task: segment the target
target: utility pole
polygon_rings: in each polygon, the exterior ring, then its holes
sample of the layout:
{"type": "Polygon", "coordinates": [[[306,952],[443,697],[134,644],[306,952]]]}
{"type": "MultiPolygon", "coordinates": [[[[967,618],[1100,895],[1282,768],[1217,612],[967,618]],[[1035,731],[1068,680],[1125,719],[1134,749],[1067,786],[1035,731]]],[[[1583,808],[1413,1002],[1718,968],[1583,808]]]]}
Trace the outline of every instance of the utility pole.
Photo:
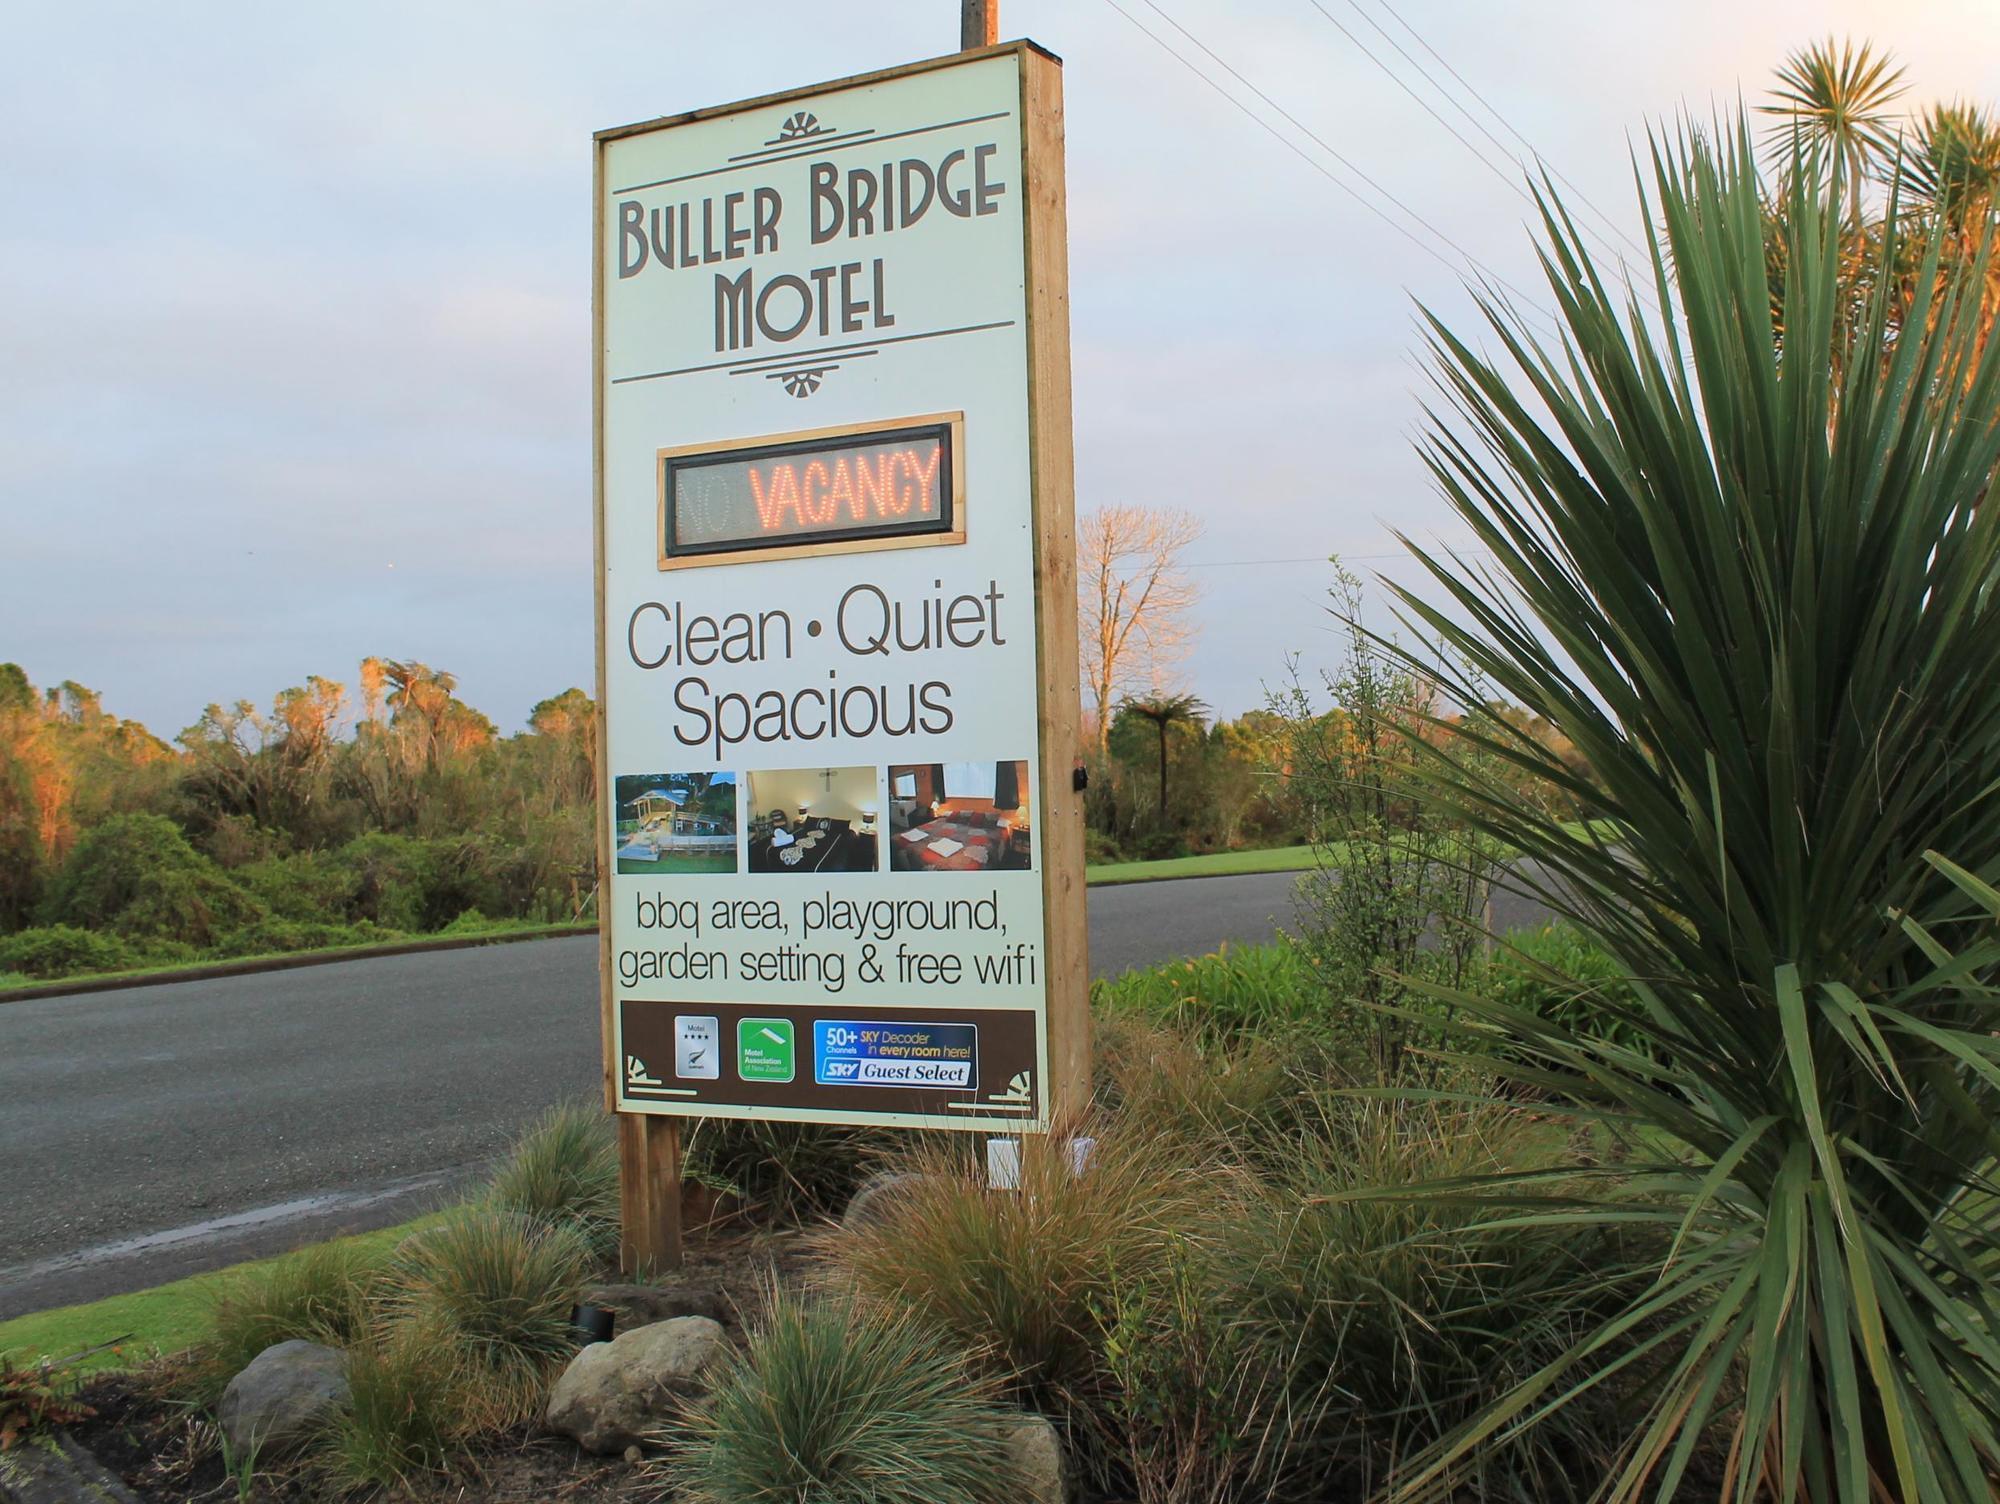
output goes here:
{"type": "Polygon", "coordinates": [[[961,16],[961,50],[971,50],[998,44],[999,0],[960,0],[961,16]]]}

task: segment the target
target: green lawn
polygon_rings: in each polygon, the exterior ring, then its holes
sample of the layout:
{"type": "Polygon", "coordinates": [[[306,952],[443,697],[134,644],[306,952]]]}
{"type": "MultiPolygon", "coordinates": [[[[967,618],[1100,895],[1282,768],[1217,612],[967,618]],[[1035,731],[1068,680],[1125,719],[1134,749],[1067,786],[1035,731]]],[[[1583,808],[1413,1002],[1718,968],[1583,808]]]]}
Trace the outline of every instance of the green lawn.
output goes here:
{"type": "MultiPolygon", "coordinates": [[[[0,1323],[0,1354],[31,1360],[43,1357],[55,1360],[115,1341],[119,1349],[96,1354],[79,1366],[87,1369],[123,1366],[146,1359],[155,1352],[174,1353],[193,1345],[204,1336],[210,1303],[218,1283],[242,1271],[273,1261],[260,1260],[103,1300],[42,1311],[0,1323]]],[[[416,1230],[440,1220],[444,1213],[434,1213],[397,1226],[336,1241],[386,1250],[416,1230]]]]}
{"type": "Polygon", "coordinates": [[[1307,844],[1290,847],[1223,852],[1209,855],[1151,861],[1134,861],[1094,865],[1087,869],[1087,881],[1092,886],[1172,879],[1306,870],[1314,865],[1314,848],[1307,844]]]}

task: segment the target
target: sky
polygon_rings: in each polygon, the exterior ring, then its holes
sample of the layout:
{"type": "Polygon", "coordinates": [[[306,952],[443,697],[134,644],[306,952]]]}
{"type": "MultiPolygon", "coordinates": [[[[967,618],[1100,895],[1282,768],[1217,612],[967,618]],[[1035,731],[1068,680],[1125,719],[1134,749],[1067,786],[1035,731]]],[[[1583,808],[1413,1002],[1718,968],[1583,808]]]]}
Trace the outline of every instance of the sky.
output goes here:
{"type": "MultiPolygon", "coordinates": [[[[210,702],[260,701],[315,672],[351,684],[363,655],[418,659],[457,674],[462,696],[513,731],[536,701],[591,678],[590,259],[591,131],[873,69],[955,48],[959,0],[522,4],[497,1],[194,4],[15,6],[0,67],[0,652],[44,686],[70,678],[103,692],[107,708],[171,738],[210,702]]],[[[1984,0],[1677,0],[1676,5],[1402,0],[1002,0],[1001,35],[1031,37],[1065,58],[1078,503],[1185,507],[1206,525],[1187,558],[1203,588],[1199,639],[1181,680],[1225,716],[1259,704],[1296,652],[1309,674],[1334,651],[1323,608],[1327,554],[1406,583],[1420,578],[1394,537],[1462,541],[1414,451],[1428,389],[1416,304],[1469,331],[1477,320],[1457,254],[1381,201],[1413,241],[1327,178],[1372,194],[1307,131],[1498,276],[1532,292],[1536,273],[1517,167],[1384,39],[1423,63],[1512,152],[1525,140],[1627,234],[1640,236],[1629,151],[1649,127],[1756,99],[1786,52],[1829,32],[1889,46],[1906,66],[1911,102],[2000,99],[2000,9],[1984,0]],[[1130,15],[1177,49],[1274,127],[1275,137],[1135,27],[1130,15]],[[1490,160],[1482,162],[1360,48],[1364,45],[1490,160]]]]}

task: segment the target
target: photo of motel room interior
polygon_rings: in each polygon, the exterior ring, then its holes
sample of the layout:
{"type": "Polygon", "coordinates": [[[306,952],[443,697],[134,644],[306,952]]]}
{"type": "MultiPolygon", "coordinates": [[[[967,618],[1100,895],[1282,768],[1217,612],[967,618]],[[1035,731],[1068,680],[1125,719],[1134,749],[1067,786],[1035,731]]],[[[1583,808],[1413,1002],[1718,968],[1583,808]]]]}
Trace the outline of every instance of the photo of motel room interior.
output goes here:
{"type": "Polygon", "coordinates": [[[955,871],[1030,870],[1032,858],[1028,762],[1016,761],[899,765],[889,768],[890,849],[892,869],[900,871],[955,871]]]}
{"type": "Polygon", "coordinates": [[[750,817],[747,870],[754,873],[798,873],[819,874],[879,871],[879,769],[872,767],[764,770],[748,773],[745,809],[750,817]]]}

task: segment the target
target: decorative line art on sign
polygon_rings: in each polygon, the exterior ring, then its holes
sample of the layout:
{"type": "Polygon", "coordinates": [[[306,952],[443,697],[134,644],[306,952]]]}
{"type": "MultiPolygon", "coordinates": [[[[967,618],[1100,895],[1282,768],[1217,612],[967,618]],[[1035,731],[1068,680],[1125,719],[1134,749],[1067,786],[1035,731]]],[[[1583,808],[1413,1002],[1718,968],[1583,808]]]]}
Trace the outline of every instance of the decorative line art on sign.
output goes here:
{"type": "MultiPolygon", "coordinates": [[[[840,355],[845,358],[860,358],[859,351],[873,353],[881,346],[1010,328],[1017,321],[1008,319],[859,342],[823,347],[817,350],[764,358],[802,364],[826,355],[840,355]]],[[[610,378],[612,386],[725,369],[736,375],[747,371],[743,356],[692,366],[610,378]]]]}
{"type": "Polygon", "coordinates": [[[949,1102],[945,1104],[950,1109],[974,1112],[1017,1112],[1025,1115],[1033,1110],[1032,1071],[1024,1069],[1011,1075],[1006,1091],[975,1102],[949,1102]]]}
{"type": "Polygon", "coordinates": [[[836,365],[766,373],[766,379],[781,380],[787,392],[794,397],[802,399],[810,396],[819,389],[822,379],[828,372],[840,368],[836,365]]]}
{"type": "Polygon", "coordinates": [[[826,134],[832,132],[832,127],[822,126],[815,115],[809,111],[799,111],[788,117],[781,127],[777,138],[767,141],[765,145],[773,145],[807,136],[826,134]]]}
{"type": "Polygon", "coordinates": [[[692,1097],[698,1095],[694,1089],[670,1087],[652,1073],[641,1057],[627,1053],[625,1069],[625,1095],[628,1099],[644,1097],[660,1098],[692,1097]]]}
{"type": "Polygon", "coordinates": [[[626,1058],[626,1081],[628,1086],[663,1086],[664,1082],[650,1073],[645,1063],[636,1055],[628,1054],[626,1058]]]}
{"type": "Polygon", "coordinates": [[[1008,118],[1013,111],[1003,110],[879,135],[871,131],[856,133],[854,137],[836,142],[809,138],[764,152],[745,154],[744,158],[730,159],[724,166],[613,188],[615,194],[629,194],[768,164],[773,161],[825,151],[845,150],[851,147],[898,139],[1008,118]]]}

